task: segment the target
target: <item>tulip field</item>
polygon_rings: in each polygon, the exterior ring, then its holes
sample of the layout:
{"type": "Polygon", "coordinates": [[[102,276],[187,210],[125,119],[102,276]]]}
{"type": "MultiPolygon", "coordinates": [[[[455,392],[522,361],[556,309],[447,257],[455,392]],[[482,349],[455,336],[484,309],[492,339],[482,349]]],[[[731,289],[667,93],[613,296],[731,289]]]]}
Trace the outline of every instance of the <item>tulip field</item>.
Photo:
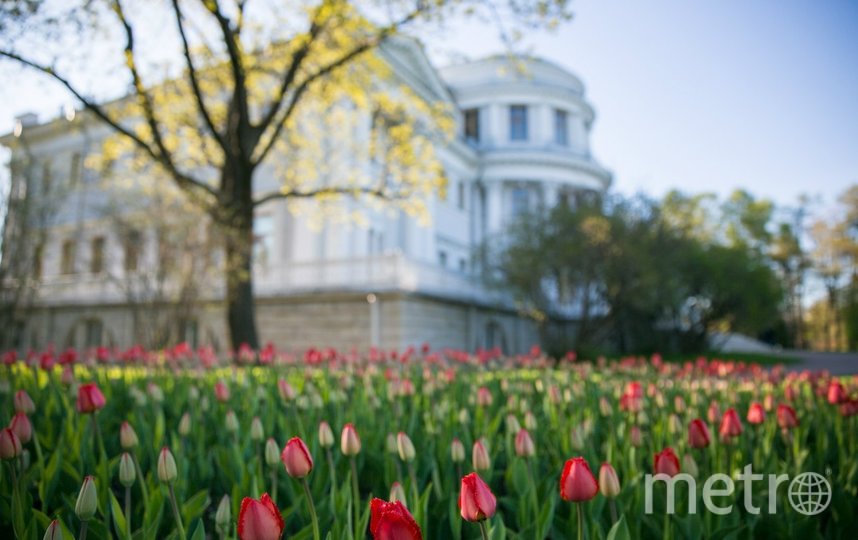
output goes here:
{"type": "Polygon", "coordinates": [[[298,355],[267,348],[222,355],[181,345],[164,351],[49,351],[24,357],[6,352],[0,372],[0,458],[0,538],[37,539],[343,539],[643,539],[858,538],[858,377],[832,377],[825,373],[790,373],[733,359],[698,359],[668,364],[657,355],[609,360],[549,359],[536,348],[528,355],[504,356],[497,351],[431,351],[426,347],[402,352],[311,350],[298,355]],[[823,476],[831,488],[825,508],[812,516],[797,510],[791,479],[808,470],[823,476]],[[727,512],[707,511],[703,483],[718,472],[736,480],[734,489],[711,499],[727,512]],[[659,473],[664,480],[685,475],[697,483],[655,481],[648,493],[647,476],[659,473]],[[748,464],[762,476],[752,484],[736,479],[748,464]],[[786,475],[774,486],[761,475],[786,475]],[[668,496],[677,502],[668,513],[668,496]]]}

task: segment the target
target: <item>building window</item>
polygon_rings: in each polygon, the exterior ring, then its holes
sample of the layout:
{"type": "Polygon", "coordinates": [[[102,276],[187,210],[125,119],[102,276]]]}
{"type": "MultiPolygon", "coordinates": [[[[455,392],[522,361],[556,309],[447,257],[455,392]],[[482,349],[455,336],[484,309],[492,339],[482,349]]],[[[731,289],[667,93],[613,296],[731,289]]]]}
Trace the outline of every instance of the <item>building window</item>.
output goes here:
{"type": "Polygon", "coordinates": [[[52,183],[52,166],[50,161],[44,161],[42,168],[42,180],[41,185],[43,194],[46,194],[50,192],[52,183]]]}
{"type": "Polygon", "coordinates": [[[93,274],[100,274],[104,269],[104,259],[105,237],[97,237],[92,240],[91,247],[90,272],[93,274]]]}
{"type": "Polygon", "coordinates": [[[459,181],[457,185],[457,204],[458,208],[464,210],[465,208],[465,184],[463,181],[459,181]]]}
{"type": "Polygon", "coordinates": [[[138,270],[140,251],[141,253],[142,234],[138,231],[130,231],[125,235],[124,256],[124,268],[126,272],[132,272],[138,270]]]}
{"type": "Polygon", "coordinates": [[[67,240],[63,242],[61,249],[61,274],[73,274],[75,271],[75,244],[74,240],[67,240]]]}
{"type": "Polygon", "coordinates": [[[32,271],[34,279],[38,280],[42,277],[42,273],[44,246],[41,242],[34,248],[33,259],[33,266],[32,271]]]}
{"type": "Polygon", "coordinates": [[[467,142],[475,143],[479,142],[479,109],[475,108],[464,110],[464,137],[467,142]]]}
{"type": "Polygon", "coordinates": [[[557,145],[564,146],[568,146],[568,113],[563,110],[556,109],[554,112],[554,140],[557,145]]]}
{"type": "Polygon", "coordinates": [[[254,240],[253,251],[254,260],[259,264],[264,266],[268,265],[273,256],[273,248],[274,218],[270,215],[259,215],[255,217],[253,227],[253,236],[254,240]]]}
{"type": "Polygon", "coordinates": [[[530,209],[530,191],[527,187],[518,186],[511,189],[511,212],[513,217],[517,217],[528,212],[530,209]]]}
{"type": "Polygon", "coordinates": [[[85,347],[92,347],[102,345],[103,331],[103,325],[101,321],[97,319],[90,319],[85,322],[85,347]]]}
{"type": "Polygon", "coordinates": [[[465,273],[467,269],[467,264],[465,259],[460,257],[459,262],[459,268],[460,272],[465,273]]]}
{"type": "Polygon", "coordinates": [[[517,141],[522,141],[527,140],[528,136],[527,105],[512,105],[510,108],[510,140],[517,141]]]}
{"type": "Polygon", "coordinates": [[[442,268],[447,266],[447,255],[446,251],[438,251],[438,256],[439,264],[442,268]]]}
{"type": "Polygon", "coordinates": [[[73,186],[77,185],[80,180],[81,176],[81,153],[76,152],[71,155],[70,176],[70,185],[73,186]]]}

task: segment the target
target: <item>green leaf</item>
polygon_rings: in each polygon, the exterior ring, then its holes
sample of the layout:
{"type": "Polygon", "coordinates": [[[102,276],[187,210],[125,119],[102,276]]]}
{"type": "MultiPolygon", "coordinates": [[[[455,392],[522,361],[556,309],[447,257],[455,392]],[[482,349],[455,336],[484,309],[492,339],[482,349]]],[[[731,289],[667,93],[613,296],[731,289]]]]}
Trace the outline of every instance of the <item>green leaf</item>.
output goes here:
{"type": "Polygon", "coordinates": [[[190,536],[190,540],[205,540],[206,537],[204,524],[202,519],[197,519],[193,527],[191,527],[192,533],[190,536]]]}
{"type": "Polygon", "coordinates": [[[127,530],[127,522],[120,504],[113,493],[113,491],[108,489],[114,524],[115,529],[118,537],[123,538],[127,538],[126,532],[127,530]]]}
{"type": "Polygon", "coordinates": [[[189,523],[201,515],[210,504],[211,502],[208,491],[207,489],[203,489],[191,497],[182,504],[181,509],[182,518],[185,523],[189,523]]]}
{"type": "Polygon", "coordinates": [[[607,540],[630,540],[631,536],[624,515],[612,526],[607,536],[607,540]]]}

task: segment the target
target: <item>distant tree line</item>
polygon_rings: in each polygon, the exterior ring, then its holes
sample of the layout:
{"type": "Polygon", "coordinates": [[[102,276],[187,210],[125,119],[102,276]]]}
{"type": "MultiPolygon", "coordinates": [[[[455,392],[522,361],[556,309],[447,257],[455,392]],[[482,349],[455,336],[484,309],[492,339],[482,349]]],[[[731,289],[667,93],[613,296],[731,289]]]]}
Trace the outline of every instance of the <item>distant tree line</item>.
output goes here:
{"type": "Polygon", "coordinates": [[[520,312],[535,321],[549,351],[664,352],[697,353],[719,346],[719,338],[731,332],[741,333],[784,348],[858,349],[858,185],[839,197],[840,209],[812,222],[810,198],[802,197],[795,206],[783,207],[739,189],[722,201],[712,194],[691,195],[673,190],[659,201],[644,195],[626,196],[612,193],[580,198],[574,203],[520,215],[506,230],[502,239],[494,239],[483,248],[486,281],[511,293],[520,312]],[[824,288],[824,299],[817,293],[824,288]]]}

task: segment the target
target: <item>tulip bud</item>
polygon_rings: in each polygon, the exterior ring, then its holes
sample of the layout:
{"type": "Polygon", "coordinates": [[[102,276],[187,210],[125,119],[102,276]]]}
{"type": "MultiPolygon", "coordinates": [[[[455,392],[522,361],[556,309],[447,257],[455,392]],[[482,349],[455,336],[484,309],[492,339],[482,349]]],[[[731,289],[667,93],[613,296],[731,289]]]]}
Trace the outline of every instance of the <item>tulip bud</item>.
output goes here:
{"type": "Polygon", "coordinates": [[[489,487],[476,473],[471,473],[462,478],[459,499],[460,512],[463,519],[473,522],[483,521],[490,518],[495,514],[496,508],[496,499],[489,487]]]}
{"type": "Polygon", "coordinates": [[[134,484],[136,477],[136,471],[134,463],[129,453],[123,452],[120,457],[119,470],[119,476],[120,482],[123,486],[128,487],[132,486],[134,484]]]}
{"type": "Polygon", "coordinates": [[[358,435],[352,423],[347,423],[343,428],[341,435],[341,450],[343,455],[350,456],[357,455],[361,449],[361,443],[358,435]]]}
{"type": "Polygon", "coordinates": [[[394,482],[391,487],[389,499],[390,502],[394,502],[399,501],[405,506],[407,506],[406,496],[403,486],[398,482],[394,482]]]}
{"type": "Polygon", "coordinates": [[[88,521],[94,516],[97,510],[97,505],[98,501],[96,488],[93,476],[86,476],[84,480],[75,505],[75,513],[81,521],[88,521]]]}
{"type": "Polygon", "coordinates": [[[675,434],[681,432],[683,428],[682,423],[679,417],[675,414],[670,414],[668,424],[668,429],[671,434],[675,434]]]}
{"type": "Polygon", "coordinates": [[[575,457],[567,461],[561,474],[560,485],[560,490],[561,498],[567,501],[577,502],[581,502],[589,500],[596,496],[599,490],[597,482],[586,460],[582,457],[575,457]]]}
{"type": "Polygon", "coordinates": [[[680,473],[680,468],[679,459],[678,459],[672,448],[666,448],[662,451],[654,456],[654,460],[653,469],[656,474],[665,474],[672,477],[680,473]]]}
{"type": "Polygon", "coordinates": [[[464,461],[465,457],[465,451],[463,443],[457,438],[454,438],[451,444],[451,458],[454,463],[460,463],[464,461]]]}
{"type": "Polygon", "coordinates": [[[252,441],[257,442],[264,440],[264,430],[263,426],[259,417],[254,417],[251,423],[250,432],[250,437],[252,441]]]}
{"type": "Polygon", "coordinates": [[[327,421],[322,421],[319,425],[319,443],[322,448],[330,448],[334,443],[334,436],[332,430],[330,426],[327,421]]]}
{"type": "Polygon", "coordinates": [[[10,428],[5,428],[0,431],[0,459],[7,460],[11,460],[20,456],[22,452],[22,445],[20,440],[13,430],[10,428]]]}
{"type": "Polygon", "coordinates": [[[397,447],[400,458],[407,463],[415,459],[416,453],[414,446],[408,435],[403,432],[399,432],[397,436],[397,447]]]}
{"type": "Polygon", "coordinates": [[[535,416],[531,411],[526,411],[524,419],[524,426],[528,431],[535,432],[538,426],[538,423],[535,416]]]}
{"type": "Polygon", "coordinates": [[[629,436],[629,440],[630,444],[634,447],[638,447],[642,446],[642,432],[638,426],[635,425],[630,428],[629,436]]]}
{"type": "Polygon", "coordinates": [[[385,440],[385,448],[388,453],[393,454],[398,454],[398,450],[397,439],[395,435],[391,433],[387,433],[385,440]]]}
{"type": "Polygon", "coordinates": [[[520,424],[516,416],[512,414],[508,414],[505,418],[506,429],[508,434],[516,434],[520,432],[521,428],[520,424]]]}
{"type": "Polygon", "coordinates": [[[699,449],[707,447],[710,443],[710,434],[707,425],[702,421],[704,420],[698,418],[694,420],[689,424],[688,433],[688,437],[689,445],[693,448],[699,449]]]}
{"type": "Polygon", "coordinates": [[[224,495],[218,505],[215,516],[215,520],[216,526],[222,530],[229,530],[231,523],[231,512],[230,499],[229,495],[224,495]]]}
{"type": "Polygon", "coordinates": [[[226,430],[231,433],[236,433],[239,429],[239,423],[236,415],[234,411],[230,410],[226,412],[224,424],[226,430]]]}
{"type": "Polygon", "coordinates": [[[18,390],[14,396],[14,408],[16,412],[22,412],[26,414],[32,414],[35,410],[35,405],[28,393],[24,390],[18,390]]]}
{"type": "Polygon", "coordinates": [[[305,477],[312,471],[313,465],[313,460],[305,444],[301,438],[297,437],[293,437],[286,444],[280,456],[287,472],[291,477],[299,479],[305,477]]]}
{"type": "Polygon", "coordinates": [[[486,387],[480,387],[477,392],[477,405],[481,407],[488,407],[492,405],[493,401],[493,397],[490,390],[486,387]]]}
{"type": "Polygon", "coordinates": [[[46,530],[43,540],[63,540],[62,528],[59,523],[56,519],[51,522],[46,530]]]}
{"type": "Polygon", "coordinates": [[[272,467],[277,465],[280,460],[280,456],[281,452],[274,438],[269,438],[266,443],[265,448],[265,461],[267,465],[272,467]]]}
{"type": "Polygon", "coordinates": [[[178,427],[178,432],[180,436],[185,437],[189,435],[191,430],[191,417],[189,412],[185,412],[180,419],[178,427]]]}
{"type": "Polygon", "coordinates": [[[729,408],[724,414],[719,430],[719,434],[723,440],[728,440],[741,434],[743,429],[741,422],[737,413],[734,408],[729,408]]]}
{"type": "Polygon", "coordinates": [[[795,410],[791,407],[780,403],[777,408],[777,417],[778,425],[784,430],[791,429],[797,427],[799,423],[795,410]]]}
{"type": "Polygon", "coordinates": [[[22,412],[17,412],[13,417],[9,426],[15,433],[21,441],[22,445],[29,443],[32,438],[33,431],[32,430],[32,425],[26,413],[22,412]]]}
{"type": "Polygon", "coordinates": [[[608,463],[606,462],[601,465],[599,473],[599,488],[603,496],[610,498],[618,496],[621,490],[619,481],[615,469],[608,463]]]}
{"type": "Polygon", "coordinates": [[[132,449],[138,445],[138,437],[135,431],[128,421],[124,421],[120,426],[120,440],[121,446],[124,450],[128,450],[132,449]]]}
{"type": "Polygon", "coordinates": [[[520,429],[517,434],[515,440],[515,452],[520,457],[532,457],[535,453],[535,445],[528,431],[524,429],[520,429]]]}
{"type": "Polygon", "coordinates": [[[214,390],[216,399],[221,402],[225,402],[229,400],[230,396],[230,392],[229,388],[224,381],[220,380],[215,385],[214,390]]]}
{"type": "Polygon", "coordinates": [[[177,469],[175,460],[172,453],[167,447],[163,447],[159,455],[157,465],[158,478],[161,482],[170,483],[176,480],[177,476],[177,469]]]}
{"type": "Polygon", "coordinates": [[[472,450],[472,464],[475,471],[480,471],[489,470],[491,467],[491,462],[486,448],[482,440],[477,440],[474,444],[472,450]]]}
{"type": "Polygon", "coordinates": [[[690,453],[686,453],[682,459],[682,470],[691,476],[697,479],[698,473],[698,468],[696,462],[693,457],[690,453]]]}

